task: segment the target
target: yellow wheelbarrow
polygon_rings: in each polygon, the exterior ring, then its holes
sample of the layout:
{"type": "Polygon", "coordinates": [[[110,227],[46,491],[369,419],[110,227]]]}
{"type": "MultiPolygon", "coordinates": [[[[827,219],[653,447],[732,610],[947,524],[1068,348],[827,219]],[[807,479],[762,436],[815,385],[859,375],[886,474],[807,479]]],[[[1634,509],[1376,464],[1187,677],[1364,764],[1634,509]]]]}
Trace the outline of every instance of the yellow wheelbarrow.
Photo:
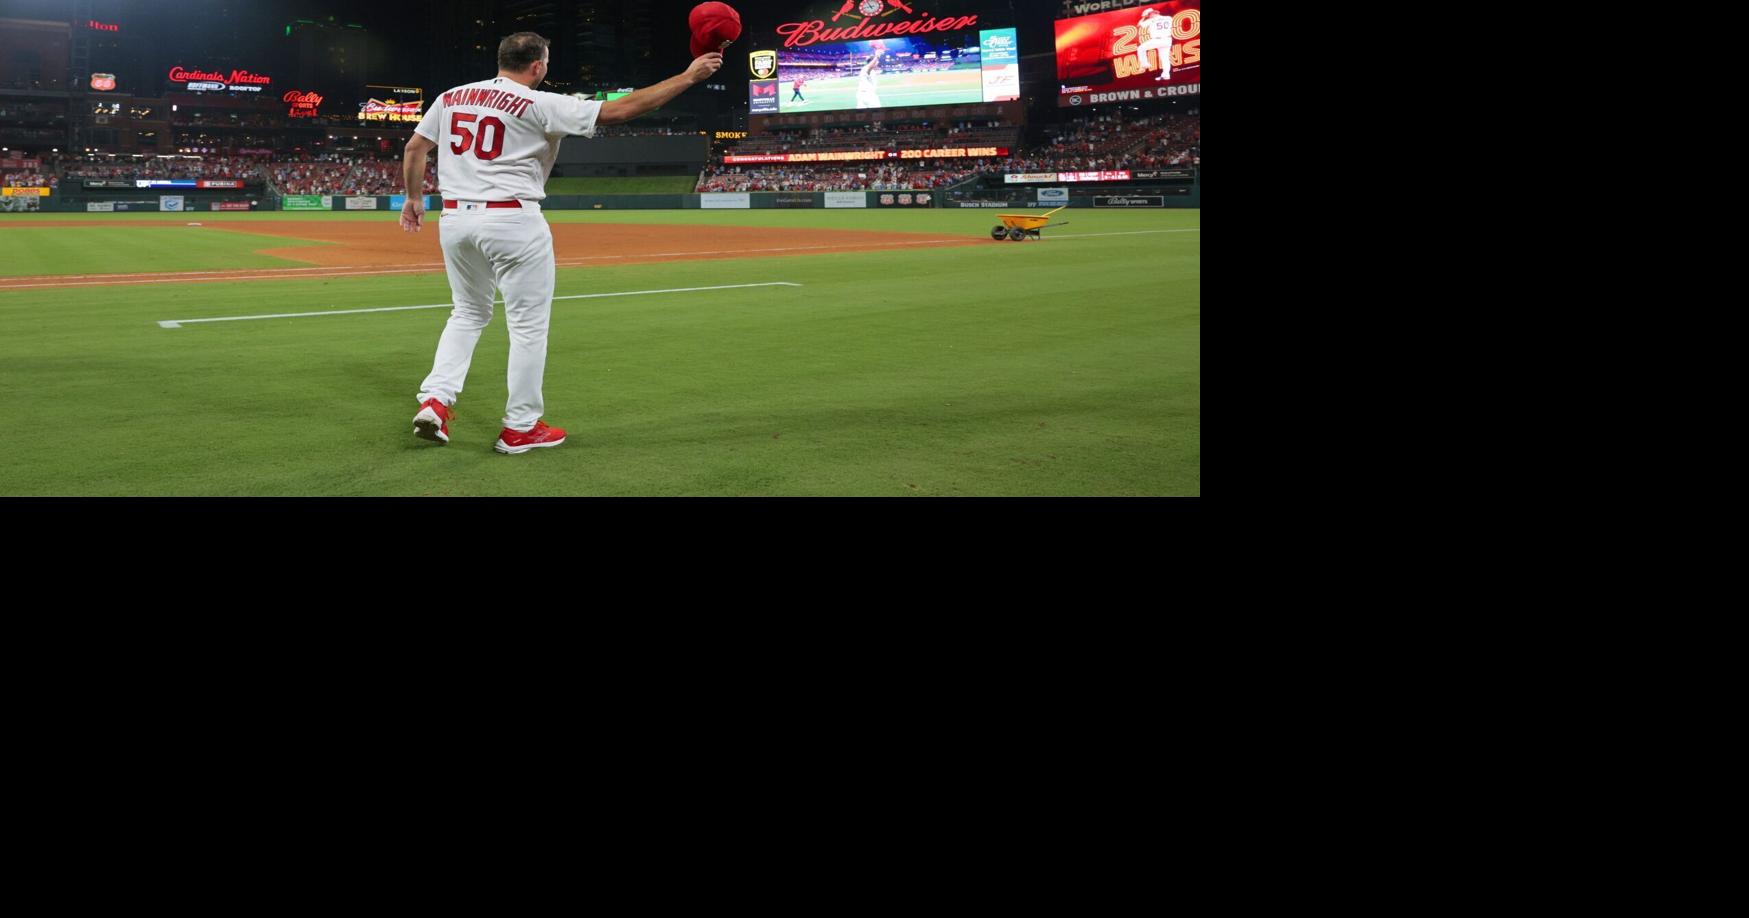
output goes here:
{"type": "Polygon", "coordinates": [[[1048,218],[1068,205],[1064,205],[1041,215],[1007,214],[999,214],[1002,223],[992,228],[991,233],[992,239],[999,241],[1005,238],[1014,241],[1020,241],[1030,236],[1036,239],[1041,238],[1040,230],[1048,226],[1058,226],[1067,225],[1067,221],[1054,224],[1047,223],[1048,218]]]}

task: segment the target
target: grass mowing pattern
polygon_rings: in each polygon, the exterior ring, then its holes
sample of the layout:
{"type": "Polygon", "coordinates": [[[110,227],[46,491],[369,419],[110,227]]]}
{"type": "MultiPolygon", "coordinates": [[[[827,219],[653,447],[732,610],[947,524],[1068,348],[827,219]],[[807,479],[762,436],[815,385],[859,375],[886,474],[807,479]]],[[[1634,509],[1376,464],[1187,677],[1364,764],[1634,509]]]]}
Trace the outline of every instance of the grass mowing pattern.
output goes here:
{"type": "Polygon", "coordinates": [[[0,277],[98,273],[126,273],[308,267],[308,263],[272,256],[253,254],[256,250],[324,245],[314,241],[221,231],[214,232],[202,227],[189,227],[185,219],[158,227],[106,227],[97,225],[26,230],[0,227],[0,277]]]}

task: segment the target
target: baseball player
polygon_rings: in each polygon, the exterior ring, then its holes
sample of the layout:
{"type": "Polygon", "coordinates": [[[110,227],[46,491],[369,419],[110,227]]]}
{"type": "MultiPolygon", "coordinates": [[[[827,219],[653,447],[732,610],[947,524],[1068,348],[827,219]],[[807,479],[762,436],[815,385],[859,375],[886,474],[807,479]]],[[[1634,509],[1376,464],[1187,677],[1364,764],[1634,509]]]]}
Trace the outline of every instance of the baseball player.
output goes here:
{"type": "Polygon", "coordinates": [[[805,81],[799,76],[793,80],[792,87],[793,92],[791,102],[800,101],[805,103],[805,99],[801,94],[802,89],[805,81]]]}
{"type": "Polygon", "coordinates": [[[684,73],[607,103],[536,90],[549,72],[549,42],[533,32],[518,32],[500,41],[497,77],[457,87],[436,97],[406,146],[402,171],[408,197],[399,220],[404,231],[421,231],[424,215],[421,184],[430,150],[438,150],[438,186],[444,202],[439,231],[454,307],[438,344],[433,368],[420,387],[413,432],[422,439],[448,444],[447,424],[468,372],[474,349],[492,314],[495,289],[503,294],[511,344],[508,360],[508,401],[495,451],[512,455],[564,443],[566,431],[545,424],[542,389],[555,270],[552,235],[539,206],[562,139],[569,135],[593,136],[597,126],[623,122],[654,110],[715,73],[723,63],[719,51],[698,56],[684,73]]]}
{"type": "Polygon", "coordinates": [[[876,93],[875,80],[875,75],[880,57],[880,52],[876,52],[861,69],[859,79],[855,108],[860,109],[881,107],[880,99],[876,93]]]}
{"type": "Polygon", "coordinates": [[[1154,80],[1159,81],[1169,81],[1171,74],[1170,52],[1173,35],[1173,17],[1160,15],[1156,9],[1150,7],[1143,10],[1138,24],[1139,28],[1147,37],[1137,48],[1136,57],[1139,68],[1144,72],[1148,67],[1147,50],[1156,48],[1160,65],[1160,73],[1154,80]]]}

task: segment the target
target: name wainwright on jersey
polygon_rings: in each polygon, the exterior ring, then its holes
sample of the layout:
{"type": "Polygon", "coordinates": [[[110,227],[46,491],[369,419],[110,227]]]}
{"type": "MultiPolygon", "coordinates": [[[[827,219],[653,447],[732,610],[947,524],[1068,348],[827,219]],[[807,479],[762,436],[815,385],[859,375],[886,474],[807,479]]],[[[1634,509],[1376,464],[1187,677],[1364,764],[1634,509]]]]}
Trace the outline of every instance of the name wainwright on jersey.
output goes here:
{"type": "Polygon", "coordinates": [[[535,100],[502,90],[478,88],[459,88],[441,94],[445,107],[472,106],[489,108],[504,111],[520,119],[535,100]]]}

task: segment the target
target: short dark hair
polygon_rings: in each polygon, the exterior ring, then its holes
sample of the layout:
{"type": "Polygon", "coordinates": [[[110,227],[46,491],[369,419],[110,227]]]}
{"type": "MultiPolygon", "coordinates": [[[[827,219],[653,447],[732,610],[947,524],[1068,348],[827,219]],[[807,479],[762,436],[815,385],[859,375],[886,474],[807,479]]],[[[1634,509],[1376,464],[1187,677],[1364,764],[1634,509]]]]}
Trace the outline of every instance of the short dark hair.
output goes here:
{"type": "Polygon", "coordinates": [[[533,32],[518,32],[503,38],[498,47],[497,60],[500,71],[520,72],[541,59],[546,54],[549,44],[548,40],[533,32]]]}

